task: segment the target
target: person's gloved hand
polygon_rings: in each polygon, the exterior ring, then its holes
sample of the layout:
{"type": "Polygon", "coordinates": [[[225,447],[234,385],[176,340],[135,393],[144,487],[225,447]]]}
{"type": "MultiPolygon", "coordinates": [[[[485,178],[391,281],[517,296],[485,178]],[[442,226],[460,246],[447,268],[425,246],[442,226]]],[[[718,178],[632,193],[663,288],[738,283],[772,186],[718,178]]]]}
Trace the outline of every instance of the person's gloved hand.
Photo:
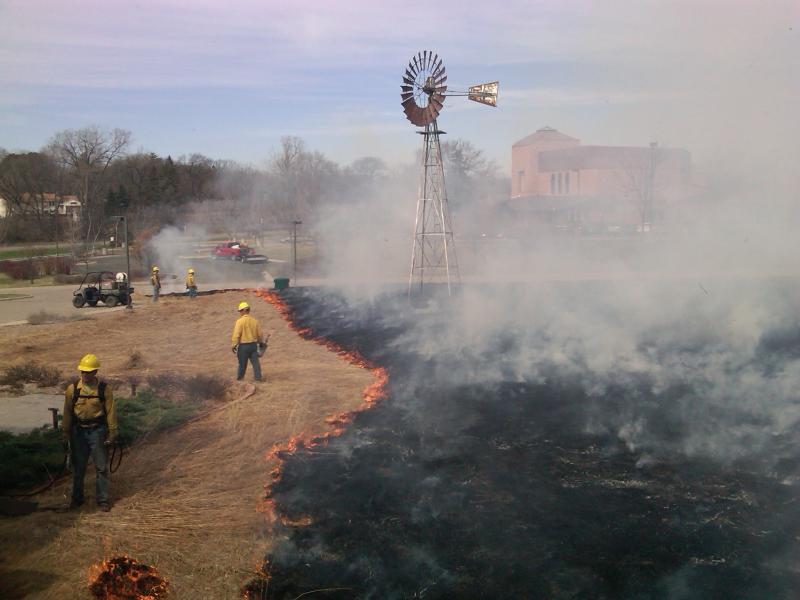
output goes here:
{"type": "Polygon", "coordinates": [[[232,349],[233,354],[237,354],[238,346],[233,346],[232,349]]]}
{"type": "Polygon", "coordinates": [[[104,443],[104,445],[108,447],[116,445],[116,438],[108,438],[104,443]]]}

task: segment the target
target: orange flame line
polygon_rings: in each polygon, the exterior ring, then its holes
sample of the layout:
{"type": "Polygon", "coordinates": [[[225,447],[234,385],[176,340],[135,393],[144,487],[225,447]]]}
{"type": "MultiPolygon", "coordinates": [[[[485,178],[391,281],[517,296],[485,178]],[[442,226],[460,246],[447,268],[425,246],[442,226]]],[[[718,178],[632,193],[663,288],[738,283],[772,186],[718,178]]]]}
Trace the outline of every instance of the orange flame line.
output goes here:
{"type": "Polygon", "coordinates": [[[370,370],[375,380],[362,390],[363,404],[354,410],[327,417],[324,421],[333,429],[322,434],[312,435],[301,432],[282,444],[275,444],[266,454],[266,460],[279,462],[270,473],[271,481],[265,484],[265,497],[259,504],[257,510],[266,515],[269,522],[273,523],[280,519],[285,524],[296,525],[300,522],[305,523],[305,519],[290,519],[280,517],[272,495],[272,486],[281,479],[285,457],[294,453],[299,449],[307,449],[326,444],[329,440],[342,434],[358,413],[371,409],[387,395],[388,374],[387,370],[374,364],[355,351],[346,350],[337,344],[323,338],[315,337],[311,329],[299,327],[293,322],[290,308],[277,293],[259,288],[255,294],[272,305],[287,322],[289,327],[302,337],[325,347],[350,363],[362,368],[370,370]]]}

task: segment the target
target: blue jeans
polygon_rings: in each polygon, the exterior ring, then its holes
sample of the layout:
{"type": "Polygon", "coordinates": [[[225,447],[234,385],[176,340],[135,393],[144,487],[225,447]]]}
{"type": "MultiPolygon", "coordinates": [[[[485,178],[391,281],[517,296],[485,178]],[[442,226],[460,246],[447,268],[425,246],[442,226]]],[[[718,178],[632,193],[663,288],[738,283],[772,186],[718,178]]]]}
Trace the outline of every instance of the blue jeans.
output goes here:
{"type": "Polygon", "coordinates": [[[89,428],[85,428],[75,425],[71,434],[71,456],[73,467],[73,477],[72,500],[73,504],[82,504],[84,500],[84,480],[90,456],[95,467],[96,473],[96,500],[98,504],[107,504],[109,500],[108,453],[104,443],[107,438],[107,429],[104,424],[89,428]]]}
{"type": "Polygon", "coordinates": [[[258,354],[258,346],[256,342],[240,343],[237,351],[238,365],[237,380],[242,380],[246,372],[248,359],[251,363],[253,368],[254,377],[256,381],[261,381],[262,377],[261,369],[258,354]]]}
{"type": "Polygon", "coordinates": [[[153,302],[157,302],[159,297],[160,290],[160,286],[153,286],[153,302]]]}
{"type": "Polygon", "coordinates": [[[197,287],[190,287],[188,288],[187,289],[187,293],[190,298],[193,298],[197,296],[197,287]]]}

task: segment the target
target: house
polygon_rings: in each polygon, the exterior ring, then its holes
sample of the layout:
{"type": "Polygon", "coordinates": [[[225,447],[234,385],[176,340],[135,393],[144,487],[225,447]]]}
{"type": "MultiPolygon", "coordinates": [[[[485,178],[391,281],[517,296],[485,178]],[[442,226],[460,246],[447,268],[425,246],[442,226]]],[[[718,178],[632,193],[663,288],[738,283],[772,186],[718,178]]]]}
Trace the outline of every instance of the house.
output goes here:
{"type": "Polygon", "coordinates": [[[14,205],[5,199],[0,197],[0,217],[5,217],[11,214],[16,210],[22,214],[43,214],[67,216],[74,221],[79,221],[82,204],[75,195],[61,195],[53,193],[46,193],[34,194],[24,193],[18,205],[14,205]]]}

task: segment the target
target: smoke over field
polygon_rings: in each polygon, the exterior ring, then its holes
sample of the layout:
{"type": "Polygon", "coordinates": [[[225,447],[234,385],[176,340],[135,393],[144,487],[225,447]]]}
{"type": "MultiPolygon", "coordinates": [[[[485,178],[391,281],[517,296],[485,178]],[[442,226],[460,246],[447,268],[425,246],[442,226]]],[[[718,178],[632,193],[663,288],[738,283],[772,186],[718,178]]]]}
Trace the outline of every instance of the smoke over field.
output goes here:
{"type": "Polygon", "coordinates": [[[265,566],[272,579],[251,584],[252,597],[291,598],[313,589],[330,598],[790,598],[800,582],[798,574],[798,394],[800,327],[795,317],[797,285],[776,281],[714,283],[713,294],[694,285],[579,283],[542,286],[467,287],[455,301],[431,295],[424,305],[410,306],[402,293],[387,292],[369,302],[349,299],[330,290],[295,290],[286,296],[297,324],[360,353],[389,370],[388,398],[376,408],[358,415],[349,430],[327,444],[289,454],[271,494],[282,517],[277,543],[265,566]]]}

